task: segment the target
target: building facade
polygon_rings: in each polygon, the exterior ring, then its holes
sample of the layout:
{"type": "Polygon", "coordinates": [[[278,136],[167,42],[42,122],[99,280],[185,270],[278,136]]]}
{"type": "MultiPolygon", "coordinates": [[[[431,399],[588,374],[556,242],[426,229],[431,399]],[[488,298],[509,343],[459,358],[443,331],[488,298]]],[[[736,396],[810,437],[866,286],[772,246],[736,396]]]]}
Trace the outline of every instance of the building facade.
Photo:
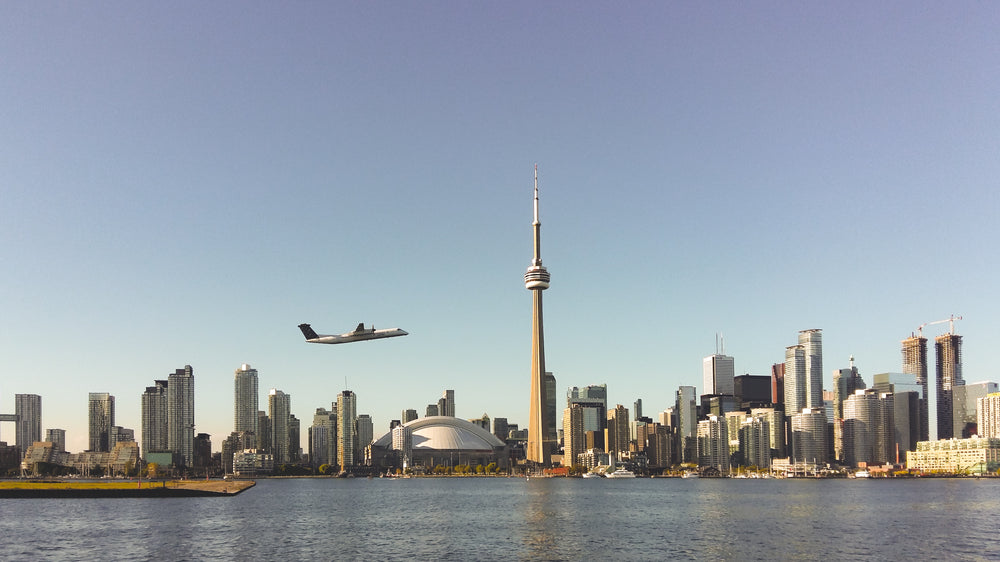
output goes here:
{"type": "Polygon", "coordinates": [[[234,373],[234,431],[238,433],[257,435],[258,431],[259,393],[258,386],[259,382],[258,371],[247,364],[242,364],[234,373]]]}
{"type": "Polygon", "coordinates": [[[583,424],[584,410],[582,406],[578,404],[573,404],[563,410],[563,466],[571,466],[579,464],[577,456],[586,450],[586,443],[583,424]]]}
{"type": "Polygon", "coordinates": [[[168,380],[157,380],[152,387],[147,387],[141,398],[142,433],[141,454],[144,459],[147,453],[168,451],[168,419],[167,394],[168,380]]]}
{"type": "Polygon", "coordinates": [[[733,357],[717,353],[703,358],[703,384],[704,394],[719,395],[735,395],[734,383],[735,371],[733,357]]]}
{"type": "Polygon", "coordinates": [[[16,444],[22,456],[34,442],[42,440],[41,406],[41,396],[34,394],[15,394],[15,413],[17,417],[16,428],[16,444]]]}
{"type": "Polygon", "coordinates": [[[272,442],[271,449],[274,461],[278,465],[289,463],[292,457],[291,450],[292,444],[290,438],[291,434],[290,427],[291,413],[290,396],[282,391],[274,388],[269,390],[268,399],[269,417],[271,421],[271,428],[272,442]]]}
{"type": "Polygon", "coordinates": [[[107,393],[89,393],[88,404],[88,451],[95,452],[110,452],[112,444],[112,430],[115,418],[114,396],[107,393]]]}
{"type": "Polygon", "coordinates": [[[188,364],[183,369],[178,369],[168,376],[167,399],[168,434],[168,448],[182,460],[184,466],[192,467],[194,460],[194,439],[195,433],[194,406],[194,385],[193,368],[188,364]]]}
{"type": "Polygon", "coordinates": [[[936,364],[937,416],[937,440],[954,438],[953,387],[965,384],[962,374],[962,367],[961,352],[962,336],[950,333],[935,337],[936,364]]]}
{"type": "Polygon", "coordinates": [[[354,453],[356,449],[356,394],[349,390],[344,390],[337,396],[337,457],[343,471],[348,470],[356,464],[354,453]]]}

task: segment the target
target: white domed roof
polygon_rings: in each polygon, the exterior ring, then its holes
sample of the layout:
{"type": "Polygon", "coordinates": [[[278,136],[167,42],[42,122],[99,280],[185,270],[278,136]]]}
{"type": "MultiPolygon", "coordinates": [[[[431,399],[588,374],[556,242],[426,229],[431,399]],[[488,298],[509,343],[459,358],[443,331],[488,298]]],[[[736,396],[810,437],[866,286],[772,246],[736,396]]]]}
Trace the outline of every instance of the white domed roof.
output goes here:
{"type": "MultiPolygon", "coordinates": [[[[412,431],[412,446],[414,450],[491,450],[495,447],[503,447],[505,443],[481,427],[465,420],[449,416],[428,416],[412,421],[404,425],[412,431]]],[[[392,435],[390,431],[375,441],[374,446],[379,447],[392,447],[392,435]]]]}

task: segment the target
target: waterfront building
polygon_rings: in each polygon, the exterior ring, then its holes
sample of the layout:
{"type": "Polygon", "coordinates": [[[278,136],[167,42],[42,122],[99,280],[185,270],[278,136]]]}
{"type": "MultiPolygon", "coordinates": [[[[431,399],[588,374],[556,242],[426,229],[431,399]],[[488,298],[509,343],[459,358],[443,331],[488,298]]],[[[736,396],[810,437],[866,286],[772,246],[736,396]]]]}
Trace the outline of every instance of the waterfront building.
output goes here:
{"type": "Polygon", "coordinates": [[[20,454],[24,454],[33,443],[42,439],[41,406],[41,396],[36,394],[15,394],[16,435],[15,445],[18,447],[20,454]]]}
{"type": "Polygon", "coordinates": [[[613,460],[621,460],[629,451],[630,438],[629,431],[629,410],[619,403],[614,410],[608,412],[607,421],[607,426],[604,437],[607,451],[613,460]]]}
{"type": "Polygon", "coordinates": [[[771,451],[770,436],[771,430],[768,417],[764,415],[758,416],[745,416],[738,428],[738,447],[743,466],[752,466],[761,469],[768,469],[771,464],[771,451]]]}
{"type": "Polygon", "coordinates": [[[545,382],[545,367],[542,292],[550,286],[550,275],[542,264],[541,253],[537,171],[536,165],[534,184],[534,219],[533,223],[534,255],[531,265],[524,275],[526,289],[530,290],[533,296],[532,313],[532,348],[528,438],[526,457],[529,462],[545,465],[550,465],[550,449],[546,442],[547,430],[549,426],[547,390],[545,382]]]}
{"type": "Polygon", "coordinates": [[[258,420],[257,424],[258,430],[256,437],[256,445],[247,448],[253,448],[263,453],[272,454],[272,424],[270,419],[265,411],[259,410],[257,416],[258,420]]]}
{"type": "Polygon", "coordinates": [[[961,385],[956,385],[953,389],[953,431],[956,438],[968,438],[979,435],[977,415],[977,406],[978,400],[992,393],[998,392],[998,386],[996,382],[983,381],[961,385]]]}
{"type": "Polygon", "coordinates": [[[800,330],[798,337],[799,345],[803,346],[805,362],[804,376],[805,384],[805,407],[812,408],[823,408],[823,387],[822,330],[818,329],[800,330]]]}
{"type": "Polygon", "coordinates": [[[289,417],[289,453],[291,462],[296,463],[301,460],[301,422],[293,413],[289,417]]]}
{"type": "Polygon", "coordinates": [[[52,429],[47,429],[45,439],[46,442],[51,442],[57,453],[62,453],[66,452],[66,433],[65,429],[60,429],[54,428],[52,429]]]}
{"type": "Polygon", "coordinates": [[[973,474],[995,473],[1000,466],[1000,438],[992,437],[978,437],[966,439],[953,439],[917,442],[917,450],[907,453],[906,469],[926,472],[966,473],[973,474]]]}
{"type": "Polygon", "coordinates": [[[866,385],[854,363],[854,357],[850,356],[850,368],[834,370],[833,375],[833,384],[832,413],[834,428],[834,459],[841,461],[845,460],[844,439],[843,435],[844,429],[844,415],[843,402],[857,391],[865,389],[866,385]]]}
{"type": "Polygon", "coordinates": [[[928,377],[927,348],[927,338],[920,336],[915,336],[902,340],[902,373],[914,375],[917,383],[920,387],[920,429],[919,440],[924,441],[929,440],[928,377]]]}
{"type": "Polygon", "coordinates": [[[703,389],[705,394],[716,395],[735,395],[734,382],[735,373],[734,364],[734,358],[720,353],[717,353],[703,358],[703,389]]]}
{"type": "Polygon", "coordinates": [[[649,467],[664,468],[671,466],[675,463],[674,458],[674,450],[673,435],[670,430],[670,428],[657,423],[647,424],[646,440],[646,444],[645,448],[648,460],[649,467]]]}
{"type": "Polygon", "coordinates": [[[193,466],[194,448],[195,411],[194,396],[194,383],[193,370],[190,364],[181,369],[176,369],[174,373],[168,375],[167,399],[168,433],[168,449],[179,456],[184,466],[193,466]]]}
{"type": "Polygon", "coordinates": [[[698,463],[699,467],[706,467],[713,468],[721,474],[728,474],[730,466],[729,441],[726,421],[718,416],[710,415],[707,419],[699,421],[697,425],[697,439],[698,463]]]}
{"type": "Polygon", "coordinates": [[[275,464],[273,455],[254,449],[241,450],[233,453],[233,472],[236,477],[254,477],[260,474],[269,474],[274,471],[275,464]]]}
{"type": "Polygon", "coordinates": [[[89,393],[88,402],[88,451],[95,452],[110,452],[115,413],[114,402],[114,396],[107,393],[89,393]]]}
{"type": "Polygon", "coordinates": [[[258,371],[244,362],[234,373],[234,432],[257,435],[258,431],[258,414],[259,408],[258,371]]]}
{"type": "Polygon", "coordinates": [[[844,401],[844,418],[843,422],[844,444],[844,455],[843,462],[849,466],[857,466],[862,463],[868,465],[883,464],[890,460],[889,449],[892,442],[892,424],[885,422],[892,419],[892,394],[880,394],[874,389],[867,390],[858,390],[844,401]]]}
{"type": "Polygon", "coordinates": [[[313,418],[313,422],[308,431],[309,445],[309,459],[313,468],[318,470],[321,465],[337,465],[337,445],[336,436],[337,426],[336,405],[334,404],[331,411],[324,408],[317,408],[313,418]]]}
{"type": "Polygon", "coordinates": [[[682,462],[697,462],[697,427],[698,415],[696,401],[696,388],[692,386],[680,386],[676,392],[675,403],[675,409],[678,421],[678,438],[679,456],[682,462]]]}
{"type": "Polygon", "coordinates": [[[336,407],[337,417],[337,457],[341,465],[341,470],[346,471],[355,465],[356,435],[356,394],[349,390],[345,390],[338,394],[336,407]]]}
{"type": "Polygon", "coordinates": [[[578,455],[578,463],[588,469],[592,469],[599,466],[610,466],[611,460],[609,454],[601,449],[597,448],[591,448],[578,455]]]}
{"type": "Polygon", "coordinates": [[[153,386],[147,387],[141,398],[141,430],[142,434],[141,453],[143,457],[152,452],[168,452],[168,437],[167,394],[168,380],[155,380],[153,386]]]}
{"type": "Polygon", "coordinates": [[[980,437],[993,437],[1000,438],[1000,392],[994,392],[977,399],[977,425],[980,437]]]}
{"type": "Polygon", "coordinates": [[[429,471],[438,465],[452,467],[461,465],[486,466],[495,462],[499,468],[507,468],[509,464],[509,452],[505,443],[481,427],[459,418],[448,416],[418,418],[385,434],[371,442],[371,456],[373,464],[381,469],[401,466],[402,461],[409,453],[411,465],[429,471]]]}
{"type": "Polygon", "coordinates": [[[791,416],[791,430],[792,434],[791,449],[791,462],[796,465],[800,464],[817,466],[821,466],[827,462],[827,420],[822,408],[804,408],[801,412],[791,416]]]}
{"type": "Polygon", "coordinates": [[[937,400],[937,439],[948,439],[954,437],[953,400],[953,387],[963,385],[961,352],[962,336],[952,333],[935,337],[937,400]]]}
{"type": "Polygon", "coordinates": [[[750,413],[751,417],[764,419],[768,424],[768,438],[771,458],[783,458],[787,456],[786,447],[784,414],[780,409],[772,408],[753,408],[750,413]]]}
{"type": "Polygon", "coordinates": [[[786,347],[785,362],[784,387],[784,399],[786,415],[790,416],[798,413],[807,406],[806,370],[806,358],[805,347],[800,345],[786,347]]]}
{"type": "Polygon", "coordinates": [[[406,409],[402,412],[400,421],[403,424],[407,423],[416,419],[419,417],[415,409],[406,409]]]}
{"type": "Polygon", "coordinates": [[[289,463],[291,459],[290,421],[291,411],[289,395],[280,390],[272,388],[269,392],[268,399],[269,417],[271,421],[272,439],[271,449],[275,463],[279,465],[289,463]]]}
{"type": "Polygon", "coordinates": [[[197,468],[206,468],[211,465],[212,457],[212,448],[210,435],[206,433],[199,433],[195,435],[194,444],[194,466],[197,468]]]}
{"type": "Polygon", "coordinates": [[[572,404],[563,411],[563,440],[564,444],[563,465],[568,466],[578,464],[577,456],[581,453],[586,450],[586,443],[584,431],[583,418],[584,408],[578,404],[572,404]]]}

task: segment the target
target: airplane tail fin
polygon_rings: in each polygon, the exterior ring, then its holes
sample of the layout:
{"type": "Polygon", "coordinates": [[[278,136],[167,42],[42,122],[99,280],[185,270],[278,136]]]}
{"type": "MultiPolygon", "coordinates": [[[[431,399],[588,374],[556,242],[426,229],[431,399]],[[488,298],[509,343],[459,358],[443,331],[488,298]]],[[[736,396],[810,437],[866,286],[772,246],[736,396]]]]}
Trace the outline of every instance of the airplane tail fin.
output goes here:
{"type": "Polygon", "coordinates": [[[319,337],[309,324],[301,324],[298,326],[307,340],[316,339],[319,337]]]}

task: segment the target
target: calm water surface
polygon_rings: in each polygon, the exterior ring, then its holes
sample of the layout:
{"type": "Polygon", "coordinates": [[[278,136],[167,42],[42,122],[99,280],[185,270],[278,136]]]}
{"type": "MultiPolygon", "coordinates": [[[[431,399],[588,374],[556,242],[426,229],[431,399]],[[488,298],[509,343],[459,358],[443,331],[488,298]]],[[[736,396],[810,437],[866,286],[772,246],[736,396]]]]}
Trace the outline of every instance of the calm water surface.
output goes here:
{"type": "Polygon", "coordinates": [[[534,479],[310,479],[264,480],[235,498],[0,500],[0,559],[133,560],[206,560],[354,560],[359,559],[478,560],[656,560],[675,559],[774,560],[827,559],[940,560],[1000,558],[1000,480],[909,480],[887,481],[828,480],[534,479]]]}

